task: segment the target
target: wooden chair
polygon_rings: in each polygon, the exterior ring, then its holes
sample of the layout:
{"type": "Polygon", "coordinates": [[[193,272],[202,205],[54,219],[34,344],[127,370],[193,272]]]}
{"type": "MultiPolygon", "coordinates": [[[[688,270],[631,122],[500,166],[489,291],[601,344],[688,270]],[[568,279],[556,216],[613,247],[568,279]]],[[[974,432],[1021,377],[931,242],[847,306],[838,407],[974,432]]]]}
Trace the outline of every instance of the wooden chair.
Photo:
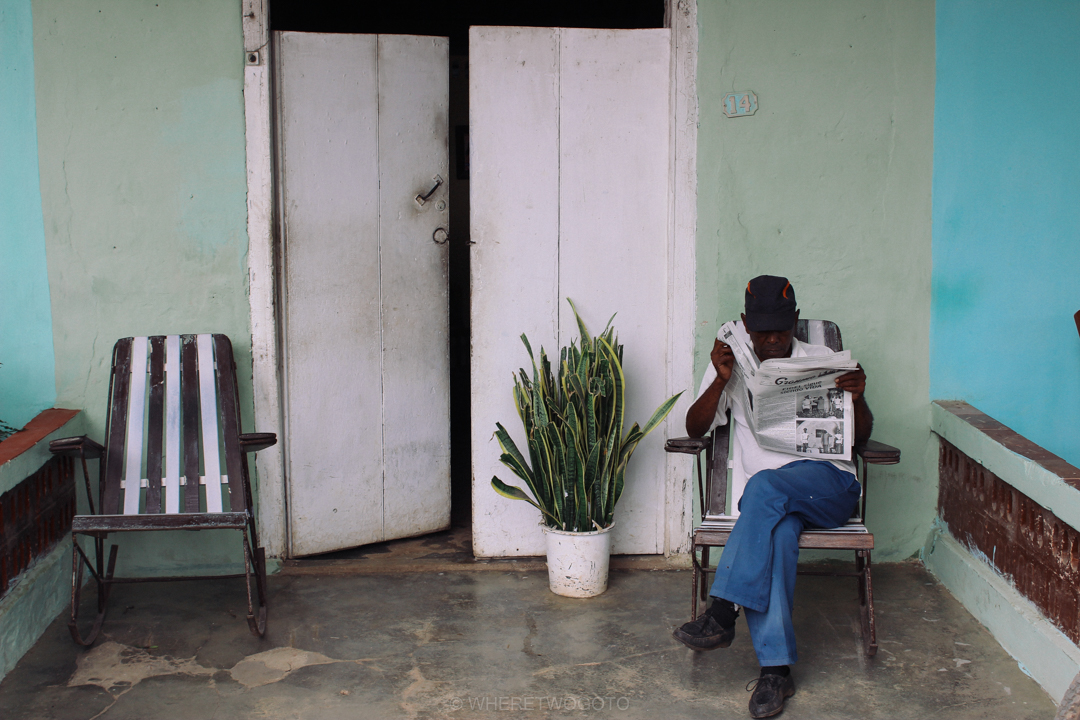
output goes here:
{"type": "Polygon", "coordinates": [[[106,566],[104,543],[109,533],[185,529],[237,529],[243,536],[249,627],[259,637],[266,633],[266,556],[258,541],[246,454],[276,444],[274,433],[241,434],[235,365],[230,339],[221,333],[123,338],[114,346],[104,446],[84,436],[52,441],[50,451],[80,458],[90,513],[73,517],[73,562],[70,631],[77,644],[90,645],[96,639],[104,619],[110,587],[113,583],[186,579],[182,578],[114,578],[118,546],[112,545],[106,566]],[[77,627],[84,566],[97,582],[97,615],[86,638],[77,627]],[[92,492],[87,466],[87,459],[99,460],[97,503],[92,492]],[[78,535],[92,536],[96,552],[93,561],[81,548],[78,535]],[[252,602],[252,573],[258,608],[252,602]]]}
{"type": "MultiPolygon", "coordinates": [[[[701,508],[701,524],[695,528],[692,538],[692,554],[693,566],[691,619],[698,617],[698,601],[706,602],[709,586],[708,575],[716,571],[709,568],[709,548],[724,547],[738,517],[732,511],[737,505],[747,478],[733,478],[730,501],[728,479],[731,414],[728,424],[715,428],[712,434],[703,438],[677,438],[668,440],[665,449],[669,452],[692,454],[696,456],[698,495],[701,508]],[[701,461],[702,451],[705,455],[704,472],[701,461]],[[700,549],[701,561],[696,557],[700,549]]],[[[832,572],[799,570],[799,574],[818,575],[853,576],[857,578],[862,635],[865,654],[872,657],[877,650],[871,575],[871,552],[874,547],[874,538],[864,524],[867,490],[867,470],[869,465],[886,465],[899,463],[900,450],[872,440],[855,448],[857,473],[862,486],[862,495],[853,516],[844,526],[833,529],[807,529],[799,537],[799,548],[853,550],[855,554],[854,572],[832,572]]],[[[840,330],[831,321],[799,320],[794,334],[800,341],[828,346],[835,351],[843,350],[840,330]]]]}

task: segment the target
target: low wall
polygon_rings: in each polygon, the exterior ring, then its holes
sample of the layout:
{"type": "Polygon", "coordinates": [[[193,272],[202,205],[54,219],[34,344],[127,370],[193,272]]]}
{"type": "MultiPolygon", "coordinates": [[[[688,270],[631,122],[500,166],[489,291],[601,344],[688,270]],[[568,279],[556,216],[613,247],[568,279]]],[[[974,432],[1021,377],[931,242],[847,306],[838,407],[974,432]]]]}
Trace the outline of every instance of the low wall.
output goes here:
{"type": "Polygon", "coordinates": [[[938,521],[924,552],[925,563],[1057,702],[1080,669],[1080,518],[1080,470],[962,401],[937,401],[932,406],[932,428],[940,439],[938,521]]]}
{"type": "MultiPolygon", "coordinates": [[[[38,505],[50,526],[30,538],[20,533],[20,540],[11,546],[14,576],[4,578],[5,592],[0,599],[0,680],[5,676],[68,604],[70,599],[71,555],[70,533],[61,534],[55,526],[64,516],[70,525],[69,497],[60,508],[48,498],[33,498],[31,490],[68,493],[70,487],[60,488],[54,477],[56,464],[47,447],[51,440],[85,433],[83,415],[77,411],[54,409],[45,411],[27,425],[25,429],[0,443],[0,497],[9,492],[18,494],[22,505],[38,505]],[[29,478],[31,485],[40,486],[28,490],[25,483],[29,478]]],[[[5,516],[12,510],[4,505],[5,516]]],[[[64,464],[69,470],[71,462],[64,464]]]]}

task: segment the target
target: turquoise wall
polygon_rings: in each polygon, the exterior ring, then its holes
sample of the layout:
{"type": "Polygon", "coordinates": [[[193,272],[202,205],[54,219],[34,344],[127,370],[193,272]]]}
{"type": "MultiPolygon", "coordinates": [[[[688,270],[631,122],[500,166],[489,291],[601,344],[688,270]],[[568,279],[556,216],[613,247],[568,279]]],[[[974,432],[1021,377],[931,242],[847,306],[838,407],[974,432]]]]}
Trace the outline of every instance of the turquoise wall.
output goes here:
{"type": "Polygon", "coordinates": [[[42,410],[52,407],[56,396],[51,313],[39,179],[34,82],[32,13],[30,0],[0,0],[0,259],[0,413],[0,420],[19,428],[42,410]]]}
{"type": "Polygon", "coordinates": [[[1073,318],[1080,305],[1080,4],[1072,0],[937,0],[937,17],[933,203],[933,262],[931,346],[931,396],[936,399],[962,399],[1072,463],[1080,465],[1080,344],[1073,318]]]}
{"type": "MultiPolygon", "coordinates": [[[[84,409],[90,436],[102,440],[112,347],[118,338],[135,335],[210,332],[228,333],[236,351],[245,428],[252,428],[250,329],[247,289],[246,172],[243,91],[244,62],[240,0],[33,0],[33,28],[41,191],[53,316],[57,402],[63,406],[84,409]]],[[[241,557],[238,533],[155,533],[122,540],[118,574],[147,574],[236,564],[241,557]]]]}
{"type": "Polygon", "coordinates": [[[875,559],[904,559],[921,549],[935,513],[937,492],[936,447],[929,433],[929,351],[934,45],[934,6],[932,0],[705,0],[699,3],[699,93],[696,377],[704,372],[718,325],[740,313],[746,281],[757,274],[785,275],[793,281],[804,317],[833,319],[842,327],[845,343],[868,373],[867,397],[876,417],[874,438],[901,448],[901,464],[872,470],[867,523],[876,536],[875,559]],[[723,94],[746,89],[756,92],[760,106],[755,116],[729,119],[722,114],[723,94]]]}

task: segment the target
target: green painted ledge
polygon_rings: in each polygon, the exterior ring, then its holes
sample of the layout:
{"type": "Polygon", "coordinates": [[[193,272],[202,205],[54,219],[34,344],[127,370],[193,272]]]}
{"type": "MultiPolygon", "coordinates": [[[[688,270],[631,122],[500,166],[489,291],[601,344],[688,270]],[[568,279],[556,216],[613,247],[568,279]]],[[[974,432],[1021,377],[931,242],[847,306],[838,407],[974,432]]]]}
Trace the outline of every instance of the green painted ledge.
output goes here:
{"type": "Polygon", "coordinates": [[[1080,530],[1080,470],[1059,457],[1029,441],[962,401],[934,401],[931,406],[931,429],[966,455],[1027,496],[1075,529],[1080,530]]]}
{"type": "MultiPolygon", "coordinates": [[[[68,605],[70,597],[71,544],[70,534],[61,539],[53,550],[38,559],[18,577],[0,602],[0,680],[7,674],[38,639],[48,626],[68,605]]],[[[42,412],[20,432],[0,443],[0,494],[9,490],[35,472],[51,459],[47,444],[53,439],[84,434],[85,430],[84,416],[80,411],[53,409],[42,412]]]]}

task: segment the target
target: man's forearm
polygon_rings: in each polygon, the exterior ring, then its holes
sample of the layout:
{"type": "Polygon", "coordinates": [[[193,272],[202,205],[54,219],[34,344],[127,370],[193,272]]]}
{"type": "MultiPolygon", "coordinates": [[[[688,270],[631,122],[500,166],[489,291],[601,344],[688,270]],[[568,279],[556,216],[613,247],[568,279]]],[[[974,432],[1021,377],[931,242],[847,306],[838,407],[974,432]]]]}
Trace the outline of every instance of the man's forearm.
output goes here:
{"type": "Polygon", "coordinates": [[[728,383],[718,376],[716,379],[694,403],[687,413],[686,422],[686,429],[689,436],[697,438],[702,437],[710,431],[716,414],[722,392],[728,383]]]}
{"type": "Polygon", "coordinates": [[[873,427],[873,416],[864,396],[860,396],[854,403],[854,444],[860,445],[868,441],[871,436],[873,427]]]}

